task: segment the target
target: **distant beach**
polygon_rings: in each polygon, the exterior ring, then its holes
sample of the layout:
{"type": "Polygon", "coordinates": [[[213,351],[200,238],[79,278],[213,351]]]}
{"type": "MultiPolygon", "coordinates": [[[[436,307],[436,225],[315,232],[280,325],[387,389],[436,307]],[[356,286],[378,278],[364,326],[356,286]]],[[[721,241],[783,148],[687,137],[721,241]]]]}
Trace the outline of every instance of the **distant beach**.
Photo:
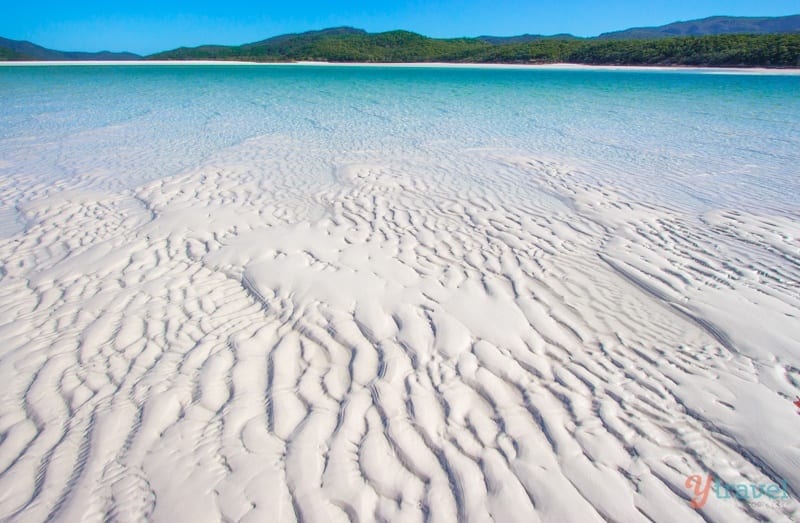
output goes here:
{"type": "Polygon", "coordinates": [[[711,74],[746,74],[769,75],[800,75],[800,68],[726,67],[663,66],[591,65],[561,63],[557,64],[532,64],[438,63],[423,62],[419,63],[384,63],[342,62],[253,62],[218,60],[139,60],[129,61],[46,61],[0,62],[0,67],[49,66],[73,66],[82,65],[91,66],[126,65],[135,66],[158,65],[208,65],[287,66],[321,66],[366,67],[425,68],[502,69],[567,70],[633,71],[676,71],[705,72],[711,74]]]}

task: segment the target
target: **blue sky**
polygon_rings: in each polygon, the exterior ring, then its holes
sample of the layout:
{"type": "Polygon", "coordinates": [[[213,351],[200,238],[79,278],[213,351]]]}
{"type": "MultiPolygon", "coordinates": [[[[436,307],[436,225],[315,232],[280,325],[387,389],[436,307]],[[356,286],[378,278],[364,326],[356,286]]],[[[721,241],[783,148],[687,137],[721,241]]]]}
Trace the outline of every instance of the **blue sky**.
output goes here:
{"type": "Polygon", "coordinates": [[[800,0],[495,0],[410,0],[389,2],[378,0],[349,0],[329,1],[285,0],[281,1],[215,0],[176,1],[172,0],[111,0],[78,2],[42,0],[34,1],[2,0],[14,4],[4,8],[5,15],[0,20],[0,36],[31,41],[54,49],[89,51],[108,50],[150,53],[183,45],[193,46],[205,43],[238,44],[254,41],[278,34],[343,25],[359,27],[372,32],[396,29],[405,29],[436,37],[475,36],[484,34],[505,35],[528,33],[550,34],[566,32],[581,36],[593,36],[603,32],[635,26],[647,26],[720,14],[742,16],[774,16],[800,13],[800,0]]]}

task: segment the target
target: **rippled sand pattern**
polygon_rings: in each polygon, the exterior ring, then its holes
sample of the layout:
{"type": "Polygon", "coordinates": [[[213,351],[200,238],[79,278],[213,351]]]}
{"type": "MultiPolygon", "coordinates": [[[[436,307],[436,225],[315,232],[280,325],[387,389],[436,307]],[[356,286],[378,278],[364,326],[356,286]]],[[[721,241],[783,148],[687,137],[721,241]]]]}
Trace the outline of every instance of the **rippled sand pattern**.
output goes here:
{"type": "Polygon", "coordinates": [[[0,519],[11,521],[701,521],[796,521],[800,513],[800,423],[791,402],[800,391],[800,227],[796,218],[716,211],[697,217],[632,202],[622,193],[587,182],[567,166],[497,150],[427,149],[416,154],[367,151],[332,158],[291,140],[260,138],[223,151],[186,173],[122,192],[54,191],[23,206],[28,230],[0,240],[0,519]],[[711,498],[701,512],[690,508],[685,479],[690,474],[711,474],[729,483],[786,483],[789,499],[742,501],[711,498]]]}

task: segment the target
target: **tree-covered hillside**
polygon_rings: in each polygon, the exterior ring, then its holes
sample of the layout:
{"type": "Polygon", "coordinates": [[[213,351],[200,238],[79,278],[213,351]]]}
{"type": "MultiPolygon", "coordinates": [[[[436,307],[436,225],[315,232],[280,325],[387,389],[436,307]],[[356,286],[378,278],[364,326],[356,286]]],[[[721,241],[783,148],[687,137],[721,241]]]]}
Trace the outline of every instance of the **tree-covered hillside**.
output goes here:
{"type": "Polygon", "coordinates": [[[696,36],[726,34],[742,34],[795,33],[800,32],[800,14],[778,17],[744,17],[716,16],[693,20],[676,22],[656,27],[639,27],[602,34],[597,38],[616,39],[627,39],[631,38],[646,39],[685,36],[696,36]]]}
{"type": "Polygon", "coordinates": [[[229,47],[217,46],[204,46],[193,48],[182,48],[153,55],[148,59],[171,60],[202,60],[211,59],[257,61],[261,62],[278,61],[299,61],[370,62],[463,61],[481,51],[492,49],[495,45],[478,39],[434,39],[406,31],[394,31],[370,34],[360,30],[347,28],[334,29],[284,36],[246,45],[229,47]]]}
{"type": "Polygon", "coordinates": [[[66,52],[49,49],[26,41],[12,40],[0,37],[0,61],[21,61],[36,60],[53,61],[82,60],[138,60],[143,57],[132,53],[118,53],[105,51],[99,52],[66,52]]]}
{"type": "Polygon", "coordinates": [[[182,48],[150,56],[149,59],[170,60],[235,60],[261,62],[312,61],[388,63],[417,62],[506,63],[559,63],[626,65],[676,65],[800,67],[800,34],[722,35],[635,40],[581,39],[538,39],[524,42],[492,43],[481,38],[435,39],[405,31],[371,34],[358,30],[338,28],[334,30],[292,35],[241,46],[206,46],[194,48],[182,48]]]}

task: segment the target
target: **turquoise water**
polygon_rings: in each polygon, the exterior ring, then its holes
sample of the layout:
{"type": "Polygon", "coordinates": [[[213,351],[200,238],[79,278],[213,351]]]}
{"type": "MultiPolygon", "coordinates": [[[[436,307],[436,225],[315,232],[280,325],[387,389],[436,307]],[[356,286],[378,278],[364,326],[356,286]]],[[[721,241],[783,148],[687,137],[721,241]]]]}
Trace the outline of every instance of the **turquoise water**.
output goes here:
{"type": "Polygon", "coordinates": [[[508,150],[578,165],[583,176],[640,191],[643,197],[698,208],[735,205],[795,210],[800,189],[800,75],[712,74],[706,71],[651,71],[313,66],[214,65],[84,66],[0,67],[0,197],[5,208],[25,198],[27,186],[90,176],[92,183],[109,188],[128,187],[196,167],[213,154],[251,138],[266,135],[285,138],[334,156],[349,151],[373,150],[420,154],[432,145],[451,154],[474,148],[508,150]]]}

